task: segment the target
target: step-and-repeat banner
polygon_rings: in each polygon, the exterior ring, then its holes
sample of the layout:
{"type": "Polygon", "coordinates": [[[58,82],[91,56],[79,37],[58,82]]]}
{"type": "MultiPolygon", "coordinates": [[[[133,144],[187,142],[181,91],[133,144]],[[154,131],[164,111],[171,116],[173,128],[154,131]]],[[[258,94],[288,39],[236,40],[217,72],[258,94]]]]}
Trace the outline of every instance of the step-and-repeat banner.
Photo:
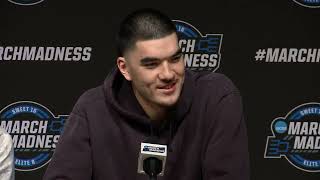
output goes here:
{"type": "Polygon", "coordinates": [[[195,71],[209,71],[223,73],[232,79],[242,94],[248,130],[251,168],[251,176],[253,180],[287,179],[296,180],[312,180],[319,179],[320,165],[320,87],[318,82],[320,57],[320,0],[244,1],[151,1],[114,2],[74,0],[0,0],[0,75],[1,79],[0,98],[0,125],[10,133],[14,141],[16,180],[41,180],[55,149],[64,125],[73,106],[79,96],[88,89],[100,85],[116,62],[115,34],[122,19],[130,12],[138,8],[149,7],[158,9],[169,15],[176,25],[180,38],[179,44],[185,55],[185,66],[195,71]]]}

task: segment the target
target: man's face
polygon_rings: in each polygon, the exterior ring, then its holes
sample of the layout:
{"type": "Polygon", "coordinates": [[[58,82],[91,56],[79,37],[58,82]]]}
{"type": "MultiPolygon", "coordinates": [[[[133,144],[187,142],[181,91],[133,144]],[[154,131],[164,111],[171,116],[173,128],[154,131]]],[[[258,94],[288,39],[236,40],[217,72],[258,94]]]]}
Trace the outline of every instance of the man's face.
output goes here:
{"type": "Polygon", "coordinates": [[[184,76],[185,68],[181,50],[178,45],[178,41],[176,33],[174,33],[159,39],[151,40],[137,41],[134,49],[129,51],[125,57],[126,61],[125,60],[128,74],[125,79],[132,81],[133,89],[138,100],[145,105],[155,107],[169,107],[174,105],[179,98],[184,80],[184,76]]]}

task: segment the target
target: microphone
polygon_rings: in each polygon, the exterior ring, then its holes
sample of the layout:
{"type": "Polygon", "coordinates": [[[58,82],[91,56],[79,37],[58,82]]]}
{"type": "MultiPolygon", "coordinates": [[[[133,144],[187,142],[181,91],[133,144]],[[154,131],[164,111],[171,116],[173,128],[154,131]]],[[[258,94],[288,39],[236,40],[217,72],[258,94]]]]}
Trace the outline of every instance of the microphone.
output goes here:
{"type": "Polygon", "coordinates": [[[141,143],[141,150],[139,155],[138,164],[138,173],[142,174],[146,174],[149,176],[150,180],[156,180],[158,175],[163,176],[164,174],[165,165],[167,153],[167,146],[165,145],[146,143],[141,143]]]}

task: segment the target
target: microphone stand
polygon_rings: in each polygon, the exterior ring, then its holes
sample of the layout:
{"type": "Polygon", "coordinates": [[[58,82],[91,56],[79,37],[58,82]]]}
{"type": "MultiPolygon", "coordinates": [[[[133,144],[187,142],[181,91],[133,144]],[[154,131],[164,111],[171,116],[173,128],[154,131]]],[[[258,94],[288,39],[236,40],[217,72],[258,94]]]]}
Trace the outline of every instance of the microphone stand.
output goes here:
{"type": "Polygon", "coordinates": [[[145,173],[149,175],[150,180],[157,180],[157,176],[162,170],[162,160],[157,159],[159,158],[152,157],[150,157],[146,159],[143,162],[143,169],[145,172],[145,173]]]}

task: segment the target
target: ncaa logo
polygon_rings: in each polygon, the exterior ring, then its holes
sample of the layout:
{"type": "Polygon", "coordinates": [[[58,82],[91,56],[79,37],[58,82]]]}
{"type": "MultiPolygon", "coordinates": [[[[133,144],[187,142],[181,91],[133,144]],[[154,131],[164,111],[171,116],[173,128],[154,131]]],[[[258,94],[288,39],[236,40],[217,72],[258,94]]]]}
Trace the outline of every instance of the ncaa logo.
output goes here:
{"type": "Polygon", "coordinates": [[[211,71],[213,72],[217,70],[219,66],[221,56],[220,51],[222,40],[222,34],[210,34],[202,35],[199,30],[190,24],[186,22],[179,20],[173,20],[176,26],[177,31],[179,38],[179,45],[183,53],[184,57],[185,67],[188,69],[195,71],[211,71]]]}
{"type": "Polygon", "coordinates": [[[31,101],[18,101],[7,106],[0,111],[0,126],[8,132],[11,136],[13,141],[15,157],[15,169],[21,171],[31,171],[40,168],[45,165],[50,161],[61,133],[63,129],[64,123],[68,116],[66,115],[61,115],[55,116],[49,109],[42,105],[31,101]]]}
{"type": "Polygon", "coordinates": [[[30,5],[34,5],[42,2],[43,1],[45,0],[8,0],[9,2],[19,5],[26,5],[24,6],[30,5]]]}
{"type": "Polygon", "coordinates": [[[319,8],[320,6],[320,0],[292,0],[302,6],[310,8],[319,8]]]}
{"type": "Polygon", "coordinates": [[[274,119],[271,124],[271,129],[273,136],[268,136],[266,144],[265,154],[264,158],[286,158],[288,162],[298,169],[309,172],[320,172],[320,158],[319,154],[320,150],[320,104],[313,102],[311,103],[307,103],[296,107],[292,110],[284,117],[279,117],[274,119]]]}

